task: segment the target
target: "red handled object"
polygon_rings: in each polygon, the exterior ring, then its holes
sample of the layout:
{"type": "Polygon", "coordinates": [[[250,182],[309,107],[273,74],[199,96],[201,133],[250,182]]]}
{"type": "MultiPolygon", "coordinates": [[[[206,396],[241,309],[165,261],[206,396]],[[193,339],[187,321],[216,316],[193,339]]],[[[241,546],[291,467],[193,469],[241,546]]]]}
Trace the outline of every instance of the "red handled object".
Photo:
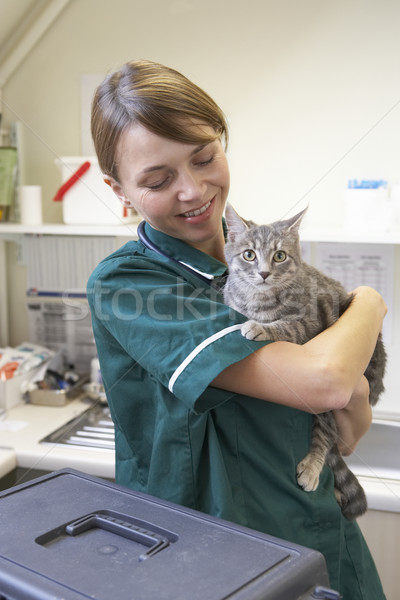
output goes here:
{"type": "Polygon", "coordinates": [[[62,185],[54,196],[53,201],[61,201],[66,192],[88,171],[91,165],[91,164],[88,160],[82,164],[72,176],[62,185]]]}

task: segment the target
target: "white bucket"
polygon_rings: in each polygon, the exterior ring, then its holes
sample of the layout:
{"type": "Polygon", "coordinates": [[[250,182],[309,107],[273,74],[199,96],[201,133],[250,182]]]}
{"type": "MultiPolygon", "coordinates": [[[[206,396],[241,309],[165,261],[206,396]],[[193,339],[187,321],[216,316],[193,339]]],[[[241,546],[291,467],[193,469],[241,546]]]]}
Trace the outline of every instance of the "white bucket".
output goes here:
{"type": "Polygon", "coordinates": [[[127,214],[117,197],[105,182],[96,157],[92,156],[87,157],[79,156],[75,157],[62,157],[54,161],[61,170],[63,184],[87,161],[90,162],[90,167],[65,193],[62,199],[63,207],[63,220],[65,224],[85,224],[120,225],[124,223],[136,221],[137,217],[135,211],[129,209],[127,214]]]}

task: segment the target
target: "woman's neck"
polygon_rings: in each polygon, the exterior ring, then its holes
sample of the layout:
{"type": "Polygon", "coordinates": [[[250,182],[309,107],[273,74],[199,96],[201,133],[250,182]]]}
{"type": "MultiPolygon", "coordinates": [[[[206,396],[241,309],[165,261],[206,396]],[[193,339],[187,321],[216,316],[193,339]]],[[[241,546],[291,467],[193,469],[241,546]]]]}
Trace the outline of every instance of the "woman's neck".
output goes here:
{"type": "Polygon", "coordinates": [[[223,230],[222,230],[213,238],[204,242],[198,243],[191,243],[190,245],[216,259],[221,262],[226,264],[226,261],[224,252],[225,242],[223,230]]]}

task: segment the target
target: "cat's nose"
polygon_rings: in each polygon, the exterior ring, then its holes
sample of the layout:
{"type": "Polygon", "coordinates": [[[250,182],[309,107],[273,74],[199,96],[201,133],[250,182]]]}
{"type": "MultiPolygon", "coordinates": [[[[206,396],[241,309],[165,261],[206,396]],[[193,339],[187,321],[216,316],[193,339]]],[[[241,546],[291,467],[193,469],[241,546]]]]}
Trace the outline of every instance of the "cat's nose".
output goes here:
{"type": "Polygon", "coordinates": [[[260,274],[260,275],[264,281],[269,277],[270,273],[270,272],[263,271],[258,273],[260,274]]]}

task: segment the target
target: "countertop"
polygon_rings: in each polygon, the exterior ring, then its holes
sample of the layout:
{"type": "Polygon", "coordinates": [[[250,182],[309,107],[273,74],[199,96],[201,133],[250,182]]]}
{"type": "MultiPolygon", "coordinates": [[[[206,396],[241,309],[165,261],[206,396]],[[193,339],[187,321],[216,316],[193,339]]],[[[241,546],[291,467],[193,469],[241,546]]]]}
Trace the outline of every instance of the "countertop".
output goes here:
{"type": "Polygon", "coordinates": [[[61,407],[40,406],[31,404],[21,404],[9,409],[0,421],[0,476],[3,476],[16,467],[31,468],[42,470],[51,471],[69,467],[97,476],[113,479],[115,475],[114,451],[70,448],[38,444],[41,439],[86,410],[90,406],[86,401],[74,400],[61,407]]]}
{"type": "Polygon", "coordinates": [[[345,459],[351,469],[357,476],[367,495],[369,509],[382,510],[400,513],[400,423],[398,415],[381,413],[375,415],[370,429],[359,442],[354,452],[345,459]]]}
{"type": "Polygon", "coordinates": [[[374,510],[400,513],[400,480],[388,479],[373,477],[366,477],[357,475],[358,479],[365,491],[367,498],[369,510],[374,510]]]}
{"type": "MultiPolygon", "coordinates": [[[[62,407],[52,407],[27,404],[21,404],[8,410],[0,422],[0,478],[5,475],[16,467],[29,468],[52,471],[67,467],[76,469],[97,476],[113,479],[115,475],[114,452],[109,450],[78,449],[38,444],[41,439],[86,410],[90,406],[86,401],[74,400],[62,407]]],[[[352,466],[367,494],[369,509],[396,512],[400,512],[400,478],[392,478],[382,477],[377,471],[371,476],[365,476],[364,472],[357,473],[356,468],[352,466]]]]}

